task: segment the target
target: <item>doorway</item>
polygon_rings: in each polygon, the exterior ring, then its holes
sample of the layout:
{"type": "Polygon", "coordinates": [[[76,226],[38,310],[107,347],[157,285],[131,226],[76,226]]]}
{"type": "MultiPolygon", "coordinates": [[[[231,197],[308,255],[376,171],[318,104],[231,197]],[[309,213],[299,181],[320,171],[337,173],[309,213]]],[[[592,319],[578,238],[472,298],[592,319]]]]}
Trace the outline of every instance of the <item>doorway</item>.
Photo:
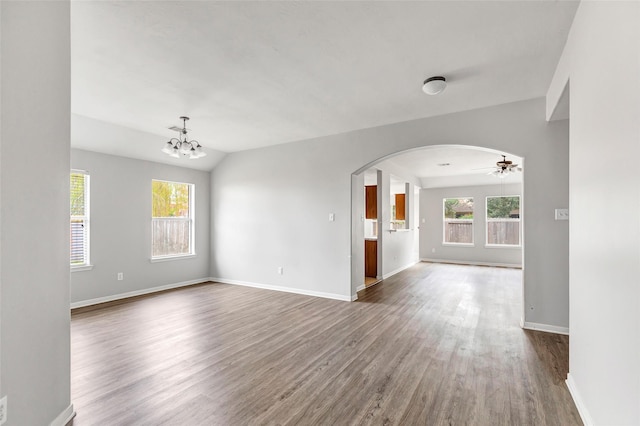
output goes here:
{"type": "Polygon", "coordinates": [[[363,242],[373,227],[367,215],[367,188],[376,185],[377,204],[381,213],[373,220],[377,232],[375,244],[377,260],[375,282],[385,279],[421,261],[522,268],[524,264],[524,218],[522,214],[524,202],[524,158],[510,153],[472,146],[445,146],[439,145],[396,153],[366,165],[352,175],[352,289],[354,295],[365,288],[365,277],[372,273],[366,270],[367,246],[363,242]],[[457,218],[469,229],[472,240],[462,242],[447,240],[444,235],[445,226],[454,227],[445,216],[445,199],[463,198],[473,204],[472,212],[457,218]],[[395,216],[396,192],[403,192],[405,199],[404,223],[395,216]],[[512,238],[507,241],[494,236],[508,228],[512,238]],[[491,206],[497,203],[511,204],[497,213],[491,206]],[[392,183],[408,185],[404,191],[391,190],[392,183]],[[499,161],[503,161],[510,166],[500,174],[499,161]]]}

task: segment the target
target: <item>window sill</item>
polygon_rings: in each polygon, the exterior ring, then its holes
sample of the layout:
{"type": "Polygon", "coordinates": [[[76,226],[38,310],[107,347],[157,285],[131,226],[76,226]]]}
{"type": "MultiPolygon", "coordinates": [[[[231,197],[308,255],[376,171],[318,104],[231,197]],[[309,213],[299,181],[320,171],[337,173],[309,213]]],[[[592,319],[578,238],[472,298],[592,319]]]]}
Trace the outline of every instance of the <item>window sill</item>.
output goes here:
{"type": "Polygon", "coordinates": [[[520,245],[516,245],[496,244],[485,244],[484,248],[495,249],[493,248],[502,249],[520,249],[523,247],[520,245]]]}
{"type": "Polygon", "coordinates": [[[71,272],[75,272],[88,271],[93,269],[93,265],[83,265],[79,266],[70,266],[70,270],[71,272]]]}
{"type": "Polygon", "coordinates": [[[475,244],[473,243],[456,243],[444,242],[446,243],[442,243],[442,246],[461,247],[475,247],[475,244]]]}
{"type": "Polygon", "coordinates": [[[178,255],[159,257],[149,259],[151,263],[163,262],[181,260],[196,258],[198,256],[195,254],[189,254],[185,255],[178,255]]]}

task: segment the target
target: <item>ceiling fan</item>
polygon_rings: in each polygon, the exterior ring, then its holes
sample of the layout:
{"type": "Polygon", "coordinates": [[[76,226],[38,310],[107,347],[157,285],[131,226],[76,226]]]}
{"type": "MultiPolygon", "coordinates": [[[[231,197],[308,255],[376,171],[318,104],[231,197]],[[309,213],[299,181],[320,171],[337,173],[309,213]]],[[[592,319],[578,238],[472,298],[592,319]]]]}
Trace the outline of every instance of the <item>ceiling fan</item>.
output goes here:
{"type": "Polygon", "coordinates": [[[509,174],[514,171],[520,171],[523,169],[518,168],[518,164],[513,164],[513,161],[507,160],[505,155],[502,155],[502,160],[496,162],[496,169],[493,171],[488,173],[489,175],[493,175],[500,178],[504,178],[509,174]]]}
{"type": "Polygon", "coordinates": [[[517,167],[518,165],[509,160],[507,160],[505,155],[502,155],[503,159],[502,160],[497,162],[496,165],[499,170],[504,171],[512,171],[515,167],[518,171],[517,167]]]}
{"type": "Polygon", "coordinates": [[[495,166],[477,169],[473,169],[475,170],[490,169],[495,168],[490,172],[486,174],[493,175],[500,178],[504,178],[505,177],[512,172],[518,171],[522,171],[522,167],[518,167],[518,164],[514,164],[511,160],[507,160],[505,155],[502,155],[502,160],[497,161],[495,166]]]}

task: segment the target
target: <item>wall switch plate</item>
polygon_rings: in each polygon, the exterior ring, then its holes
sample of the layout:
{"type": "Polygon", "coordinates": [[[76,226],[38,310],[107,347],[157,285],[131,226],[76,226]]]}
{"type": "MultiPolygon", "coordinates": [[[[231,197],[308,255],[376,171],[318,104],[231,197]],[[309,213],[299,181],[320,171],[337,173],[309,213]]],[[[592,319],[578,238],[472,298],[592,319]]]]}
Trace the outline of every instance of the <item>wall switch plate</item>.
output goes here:
{"type": "Polygon", "coordinates": [[[0,425],[4,424],[6,422],[7,418],[7,396],[4,396],[0,401],[0,425]]]}
{"type": "Polygon", "coordinates": [[[123,280],[123,273],[121,272],[120,271],[117,275],[117,280],[123,280]]]}
{"type": "Polygon", "coordinates": [[[555,209],[555,220],[569,220],[569,210],[567,209],[555,209]]]}
{"type": "Polygon", "coordinates": [[[278,268],[278,273],[279,275],[283,275],[283,267],[281,266],[279,267],[278,268]]]}
{"type": "Polygon", "coordinates": [[[335,215],[334,213],[330,213],[329,216],[329,221],[331,222],[335,221],[335,215]]]}

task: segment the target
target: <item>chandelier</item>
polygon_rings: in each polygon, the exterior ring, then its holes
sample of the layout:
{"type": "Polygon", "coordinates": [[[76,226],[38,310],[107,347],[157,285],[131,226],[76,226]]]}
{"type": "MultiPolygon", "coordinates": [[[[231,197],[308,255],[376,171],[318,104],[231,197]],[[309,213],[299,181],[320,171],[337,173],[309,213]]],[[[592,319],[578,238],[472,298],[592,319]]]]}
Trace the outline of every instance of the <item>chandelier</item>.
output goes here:
{"type": "Polygon", "coordinates": [[[180,158],[180,156],[189,156],[189,159],[197,159],[207,155],[198,141],[194,140],[189,141],[187,135],[186,122],[190,118],[182,115],[179,119],[183,120],[183,126],[181,130],[179,127],[171,127],[170,129],[175,130],[179,132],[179,138],[173,138],[168,141],[161,151],[174,158],[180,158]]]}

